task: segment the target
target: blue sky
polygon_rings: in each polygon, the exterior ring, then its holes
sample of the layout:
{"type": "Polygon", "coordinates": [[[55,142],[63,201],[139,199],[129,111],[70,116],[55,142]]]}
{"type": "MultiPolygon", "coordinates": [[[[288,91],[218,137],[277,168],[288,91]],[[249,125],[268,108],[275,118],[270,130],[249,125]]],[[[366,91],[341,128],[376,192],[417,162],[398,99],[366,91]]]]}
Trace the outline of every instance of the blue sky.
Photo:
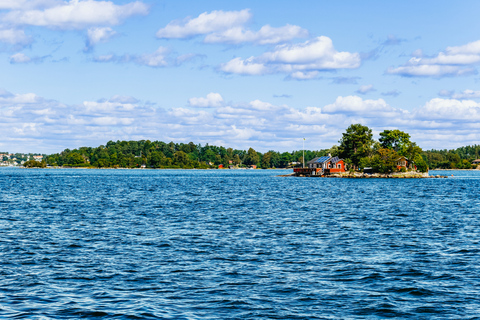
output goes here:
{"type": "Polygon", "coordinates": [[[53,153],[82,146],[98,146],[110,140],[152,140],[205,143],[243,149],[251,147],[263,152],[270,150],[287,151],[302,149],[303,137],[307,149],[324,149],[338,143],[342,133],[351,123],[361,123],[372,128],[376,135],[385,129],[399,129],[409,133],[423,149],[453,148],[480,143],[480,18],[480,1],[424,1],[188,1],[0,0],[0,151],[53,153]]]}

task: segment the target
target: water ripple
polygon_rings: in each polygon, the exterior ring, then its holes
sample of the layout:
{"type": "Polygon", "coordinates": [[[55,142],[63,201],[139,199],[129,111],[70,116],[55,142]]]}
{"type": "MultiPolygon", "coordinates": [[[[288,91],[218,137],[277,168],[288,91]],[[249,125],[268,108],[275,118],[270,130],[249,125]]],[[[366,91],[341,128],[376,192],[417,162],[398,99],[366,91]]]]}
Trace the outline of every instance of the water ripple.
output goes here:
{"type": "Polygon", "coordinates": [[[479,213],[480,198],[476,196],[480,173],[475,171],[455,173],[455,178],[416,180],[377,179],[373,180],[282,178],[274,176],[284,171],[264,170],[34,170],[0,169],[0,317],[16,319],[319,319],[357,318],[474,319],[480,314],[479,213]]]}

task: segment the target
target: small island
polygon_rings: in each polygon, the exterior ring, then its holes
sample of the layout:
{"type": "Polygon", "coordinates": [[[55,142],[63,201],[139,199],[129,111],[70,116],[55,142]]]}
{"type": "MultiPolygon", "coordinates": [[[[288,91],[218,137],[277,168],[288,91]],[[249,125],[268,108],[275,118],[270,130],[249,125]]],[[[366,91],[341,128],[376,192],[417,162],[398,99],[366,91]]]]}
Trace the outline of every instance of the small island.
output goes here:
{"type": "Polygon", "coordinates": [[[414,142],[410,141],[410,135],[397,129],[393,130],[385,130],[381,132],[379,141],[374,141],[371,129],[360,124],[351,124],[343,135],[338,147],[334,150],[337,154],[313,158],[300,168],[294,168],[292,176],[303,177],[325,177],[348,178],[427,178],[434,177],[428,175],[428,165],[421,155],[422,149],[414,142]]]}

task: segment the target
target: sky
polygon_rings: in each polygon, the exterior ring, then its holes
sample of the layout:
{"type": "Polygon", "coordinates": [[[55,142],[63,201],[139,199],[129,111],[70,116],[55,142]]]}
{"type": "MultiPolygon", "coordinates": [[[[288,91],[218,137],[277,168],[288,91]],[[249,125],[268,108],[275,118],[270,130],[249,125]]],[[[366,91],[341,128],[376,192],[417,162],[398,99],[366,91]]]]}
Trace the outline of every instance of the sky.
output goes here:
{"type": "Polygon", "coordinates": [[[204,1],[122,0],[108,1],[86,0],[0,0],[0,152],[56,153],[68,148],[105,145],[110,140],[145,140],[184,143],[190,142],[245,149],[285,151],[326,149],[338,143],[349,124],[359,123],[372,129],[375,137],[385,129],[397,129],[407,132],[422,149],[449,149],[480,143],[480,34],[479,1],[286,1],[204,1]]]}

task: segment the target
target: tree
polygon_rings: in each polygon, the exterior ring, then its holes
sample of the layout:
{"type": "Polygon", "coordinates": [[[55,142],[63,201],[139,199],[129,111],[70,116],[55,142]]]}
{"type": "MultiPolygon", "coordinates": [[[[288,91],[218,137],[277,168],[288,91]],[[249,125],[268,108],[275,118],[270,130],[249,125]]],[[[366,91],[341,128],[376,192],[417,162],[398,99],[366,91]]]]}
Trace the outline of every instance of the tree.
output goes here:
{"type": "Polygon", "coordinates": [[[260,158],[256,151],[253,148],[249,148],[249,149],[246,156],[245,161],[244,161],[246,165],[256,165],[260,162],[260,158]]]}
{"type": "Polygon", "coordinates": [[[385,130],[380,133],[379,143],[380,141],[382,148],[393,149],[401,155],[405,155],[404,153],[411,143],[410,140],[410,135],[402,131],[397,129],[393,130],[385,130]]]}
{"type": "Polygon", "coordinates": [[[414,159],[414,162],[416,167],[418,171],[423,172],[428,172],[428,166],[424,159],[423,158],[420,154],[417,154],[414,159]]]}
{"type": "Polygon", "coordinates": [[[175,152],[173,160],[175,165],[182,166],[187,166],[189,163],[189,158],[187,154],[183,151],[179,151],[175,152]]]}
{"type": "Polygon", "coordinates": [[[354,167],[358,167],[361,159],[370,155],[371,151],[371,147],[374,143],[373,139],[372,130],[367,127],[360,124],[353,124],[349,126],[339,142],[340,143],[339,150],[340,157],[346,159],[346,161],[351,163],[354,167]]]}
{"type": "Polygon", "coordinates": [[[156,168],[160,167],[162,162],[165,157],[163,153],[159,151],[153,151],[147,158],[147,162],[150,167],[152,167],[156,168]]]}
{"type": "Polygon", "coordinates": [[[264,169],[267,169],[271,167],[271,162],[272,154],[271,150],[263,155],[262,162],[262,166],[260,166],[264,169]]]}
{"type": "Polygon", "coordinates": [[[371,167],[374,172],[385,173],[390,173],[396,171],[397,167],[396,166],[396,161],[398,160],[399,156],[395,150],[386,148],[380,148],[372,157],[368,157],[362,158],[360,162],[362,167],[371,167]]]}

